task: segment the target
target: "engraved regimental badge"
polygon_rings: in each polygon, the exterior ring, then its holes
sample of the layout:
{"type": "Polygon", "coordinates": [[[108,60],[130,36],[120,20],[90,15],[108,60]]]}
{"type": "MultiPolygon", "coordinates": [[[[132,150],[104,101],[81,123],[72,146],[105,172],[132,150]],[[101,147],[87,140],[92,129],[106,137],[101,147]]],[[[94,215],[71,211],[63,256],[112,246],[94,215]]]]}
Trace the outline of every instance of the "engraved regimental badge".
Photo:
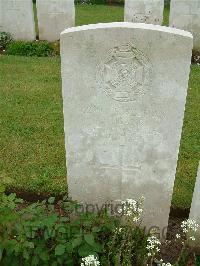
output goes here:
{"type": "Polygon", "coordinates": [[[137,49],[131,44],[121,45],[122,46],[115,47],[109,52],[105,62],[101,65],[100,70],[100,78],[101,88],[105,91],[108,96],[117,101],[125,102],[132,101],[136,100],[147,91],[151,80],[151,64],[149,60],[141,51],[137,49]]]}

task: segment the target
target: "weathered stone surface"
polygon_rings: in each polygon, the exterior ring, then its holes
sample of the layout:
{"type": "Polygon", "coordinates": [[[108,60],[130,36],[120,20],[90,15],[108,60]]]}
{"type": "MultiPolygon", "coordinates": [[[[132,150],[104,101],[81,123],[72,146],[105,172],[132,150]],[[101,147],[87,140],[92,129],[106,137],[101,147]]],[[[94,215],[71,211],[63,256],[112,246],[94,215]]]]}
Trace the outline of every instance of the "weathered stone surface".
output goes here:
{"type": "Polygon", "coordinates": [[[2,6],[3,2],[1,0],[0,3],[0,31],[3,31],[3,10],[2,6]]]}
{"type": "Polygon", "coordinates": [[[150,227],[154,225],[162,229],[167,225],[175,174],[184,113],[190,67],[192,44],[192,34],[180,30],[147,24],[121,23],[98,24],[72,28],[64,31],[61,35],[61,49],[65,136],[68,176],[69,195],[74,199],[100,205],[106,201],[120,199],[145,197],[145,215],[144,224],[150,227]]]}
{"type": "Polygon", "coordinates": [[[32,0],[0,0],[0,30],[3,31],[11,33],[12,37],[17,40],[34,40],[36,36],[35,35],[35,26],[33,10],[33,5],[32,0]]]}
{"type": "Polygon", "coordinates": [[[128,22],[141,23],[146,23],[153,24],[162,25],[163,19],[164,4],[164,0],[125,0],[124,19],[124,20],[128,22]]]}
{"type": "Polygon", "coordinates": [[[75,15],[74,0],[37,0],[36,5],[37,3],[38,28],[39,26],[39,39],[44,40],[52,41],[59,40],[60,38],[60,33],[65,29],[74,26],[75,22],[75,15]]]}
{"type": "MultiPolygon", "coordinates": [[[[194,219],[200,226],[200,162],[199,165],[196,181],[193,197],[192,203],[190,211],[190,219],[194,219]]],[[[196,240],[194,243],[193,240],[190,244],[194,246],[197,245],[199,248],[200,246],[200,227],[199,229],[195,235],[196,240]]]]}
{"type": "Polygon", "coordinates": [[[198,0],[171,0],[170,13],[170,26],[181,29],[189,31],[193,34],[194,40],[194,49],[196,50],[200,50],[200,1],[198,0]]]}

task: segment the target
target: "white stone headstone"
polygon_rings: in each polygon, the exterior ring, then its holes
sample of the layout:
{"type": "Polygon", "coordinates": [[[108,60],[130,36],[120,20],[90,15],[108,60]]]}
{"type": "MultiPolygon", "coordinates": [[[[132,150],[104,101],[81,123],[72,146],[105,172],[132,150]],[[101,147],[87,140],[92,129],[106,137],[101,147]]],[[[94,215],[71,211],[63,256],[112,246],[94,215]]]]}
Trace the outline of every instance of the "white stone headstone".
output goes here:
{"type": "Polygon", "coordinates": [[[36,5],[37,3],[38,28],[39,26],[39,39],[42,40],[55,41],[60,39],[60,33],[65,29],[71,27],[75,25],[75,15],[74,0],[37,0],[36,5]]]}
{"type": "Polygon", "coordinates": [[[3,10],[2,6],[3,2],[1,0],[0,2],[0,30],[2,33],[3,29],[3,10]]]}
{"type": "Polygon", "coordinates": [[[82,26],[65,30],[61,35],[62,87],[64,110],[64,121],[69,195],[75,200],[88,203],[96,204],[100,207],[106,201],[130,198],[137,199],[142,196],[146,197],[144,225],[150,226],[157,226],[162,230],[168,223],[168,217],[170,208],[183,120],[190,68],[192,44],[192,34],[180,30],[147,24],[138,24],[122,22],[82,26]]]}
{"type": "MultiPolygon", "coordinates": [[[[196,181],[195,188],[194,190],[192,203],[190,211],[190,219],[194,219],[200,226],[200,164],[199,162],[199,166],[196,181]]],[[[198,231],[195,234],[196,240],[195,242],[191,241],[191,245],[196,245],[200,247],[200,227],[199,227],[198,231]]]]}
{"type": "Polygon", "coordinates": [[[200,1],[198,0],[171,0],[170,11],[170,18],[169,22],[171,27],[173,27],[189,31],[193,34],[194,40],[194,49],[196,50],[200,50],[200,1]]]}
{"type": "Polygon", "coordinates": [[[33,9],[33,5],[32,0],[0,0],[0,31],[4,31],[10,33],[14,39],[19,40],[35,40],[36,36],[35,31],[35,26],[33,9]]]}
{"type": "Polygon", "coordinates": [[[164,4],[164,0],[125,0],[124,16],[124,20],[128,22],[140,23],[144,23],[162,25],[163,19],[164,4]]]}

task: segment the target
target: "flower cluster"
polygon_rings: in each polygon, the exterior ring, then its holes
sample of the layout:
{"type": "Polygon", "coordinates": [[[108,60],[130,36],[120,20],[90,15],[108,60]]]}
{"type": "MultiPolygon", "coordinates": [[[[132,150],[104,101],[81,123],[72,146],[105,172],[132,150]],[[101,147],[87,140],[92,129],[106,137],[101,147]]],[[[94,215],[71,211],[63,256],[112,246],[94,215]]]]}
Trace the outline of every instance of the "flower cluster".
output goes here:
{"type": "Polygon", "coordinates": [[[100,264],[100,263],[97,258],[96,259],[94,255],[90,255],[84,258],[82,258],[83,263],[82,261],[81,266],[99,266],[100,264]]]}
{"type": "Polygon", "coordinates": [[[197,231],[199,226],[196,222],[195,220],[189,219],[187,220],[182,222],[181,227],[184,233],[186,233],[190,230],[194,231],[195,232],[197,231]]]}
{"type": "Polygon", "coordinates": [[[136,201],[132,199],[126,199],[125,201],[121,201],[122,207],[119,211],[120,212],[125,216],[133,218],[133,222],[138,222],[141,218],[143,211],[142,207],[144,199],[143,197],[138,201],[136,201]]]}
{"type": "MultiPolygon", "coordinates": [[[[187,234],[188,232],[191,235],[197,231],[199,226],[196,222],[196,221],[192,219],[188,219],[188,220],[182,222],[181,226],[183,233],[187,234]]],[[[194,236],[190,236],[190,239],[193,241],[195,241],[195,237],[194,236]]]]}
{"type": "Polygon", "coordinates": [[[148,236],[147,243],[148,243],[146,249],[147,247],[148,253],[148,257],[152,257],[156,255],[156,252],[157,254],[160,250],[160,248],[159,248],[161,244],[161,242],[157,239],[158,238],[154,236],[150,236],[149,238],[148,236]]]}

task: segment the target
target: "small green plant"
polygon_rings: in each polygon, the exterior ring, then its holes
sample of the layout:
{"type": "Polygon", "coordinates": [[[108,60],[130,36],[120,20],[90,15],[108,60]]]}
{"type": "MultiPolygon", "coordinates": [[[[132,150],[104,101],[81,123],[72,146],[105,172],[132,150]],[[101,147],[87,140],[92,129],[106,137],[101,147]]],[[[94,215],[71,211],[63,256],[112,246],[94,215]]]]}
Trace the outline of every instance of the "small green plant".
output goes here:
{"type": "Polygon", "coordinates": [[[144,229],[140,228],[141,218],[143,210],[142,208],[143,204],[143,199],[139,200],[138,202],[132,199],[128,199],[125,201],[121,201],[121,207],[118,212],[122,214],[122,218],[118,226],[115,230],[113,235],[108,243],[108,257],[109,265],[116,265],[127,266],[136,265],[134,266],[146,265],[147,261],[147,249],[146,249],[148,237],[145,232],[144,229]]]}
{"type": "Polygon", "coordinates": [[[21,200],[17,199],[15,194],[11,194],[7,196],[3,193],[1,188],[0,197],[0,264],[4,266],[13,265],[79,265],[82,257],[88,256],[90,254],[102,254],[104,247],[102,239],[106,238],[112,233],[112,229],[115,228],[115,221],[104,212],[100,214],[84,213],[78,214],[76,218],[71,217],[72,213],[79,208],[77,204],[69,201],[67,197],[64,197],[63,200],[54,205],[55,198],[51,197],[48,201],[38,202],[28,205],[21,200]]]}
{"type": "Polygon", "coordinates": [[[0,32],[0,49],[4,50],[7,46],[12,40],[11,34],[6,32],[0,32]]]}
{"type": "Polygon", "coordinates": [[[32,41],[28,42],[20,41],[13,41],[7,46],[6,53],[6,54],[11,55],[31,56],[45,57],[54,55],[54,50],[52,44],[46,41],[32,41]]]}
{"type": "MultiPolygon", "coordinates": [[[[30,266],[50,265],[55,266],[62,265],[75,266],[73,265],[90,266],[141,266],[145,265],[152,266],[156,263],[160,266],[173,266],[169,263],[165,263],[161,260],[156,259],[160,252],[161,242],[151,232],[147,235],[145,231],[141,226],[143,210],[143,199],[137,201],[130,199],[121,202],[118,215],[111,215],[106,207],[101,208],[98,212],[89,212],[85,206],[69,200],[65,195],[62,201],[56,202],[54,196],[45,201],[29,204],[17,198],[15,194],[5,195],[3,186],[0,186],[0,265],[5,266],[11,265],[20,266],[32,265],[30,266]]],[[[182,224],[183,233],[192,233],[189,239],[194,240],[194,232],[196,232],[198,226],[194,220],[186,220],[182,224]]],[[[187,241],[184,241],[182,252],[179,259],[175,265],[179,266],[186,265],[188,258],[188,251],[186,248],[187,241]]],[[[182,240],[178,234],[176,238],[182,240]]],[[[198,266],[198,258],[197,256],[196,265],[198,266]]]]}

